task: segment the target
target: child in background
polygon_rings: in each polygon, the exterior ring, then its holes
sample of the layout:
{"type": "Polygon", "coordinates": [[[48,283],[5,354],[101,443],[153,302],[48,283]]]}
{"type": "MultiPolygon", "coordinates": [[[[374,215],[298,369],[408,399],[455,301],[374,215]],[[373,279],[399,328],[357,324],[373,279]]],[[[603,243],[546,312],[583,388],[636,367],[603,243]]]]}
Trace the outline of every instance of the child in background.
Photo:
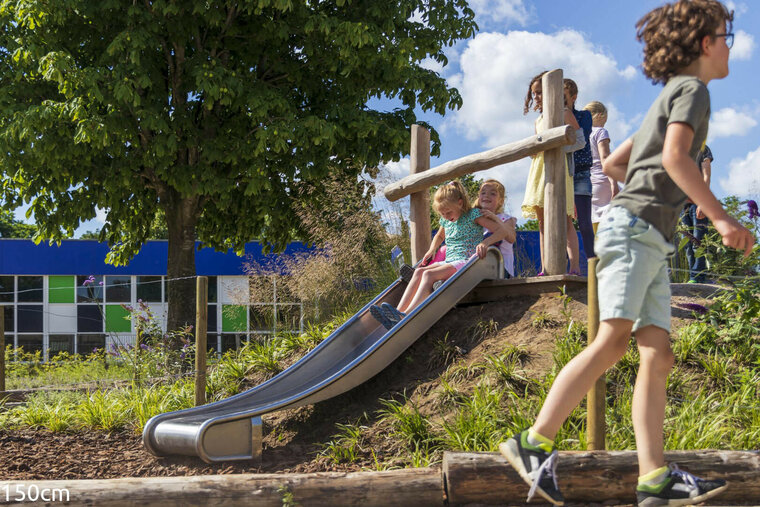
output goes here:
{"type": "MultiPolygon", "coordinates": [[[[543,218],[544,202],[545,170],[543,151],[532,158],[524,199],[521,207],[524,218],[537,219],[539,224],[541,259],[542,269],[538,276],[543,276],[544,232],[544,222],[543,218]]],[[[580,267],[579,248],[576,231],[572,221],[574,214],[574,197],[573,181],[566,169],[566,225],[567,229],[568,253],[571,274],[580,274],[580,267]]],[[[533,77],[530,83],[525,101],[523,114],[527,114],[531,110],[542,112],[542,84],[541,80],[546,71],[533,77]]],[[[565,124],[570,125],[576,130],[580,128],[575,118],[566,107],[564,113],[565,124]]],[[[537,133],[543,130],[542,124],[543,118],[542,114],[535,120],[535,129],[537,133]]]]}
{"type": "Polygon", "coordinates": [[[591,218],[595,235],[603,214],[607,211],[610,201],[619,191],[618,183],[612,178],[603,174],[602,165],[610,154],[610,139],[608,131],[604,127],[607,120],[607,109],[601,102],[592,101],[583,108],[591,113],[593,122],[592,132],[590,138],[590,146],[593,159],[593,164],[591,170],[592,197],[591,204],[591,218]]]}
{"type": "Polygon", "coordinates": [[[593,160],[589,142],[592,131],[592,115],[586,110],[579,111],[574,108],[578,95],[578,86],[572,79],[564,79],[564,93],[566,105],[570,109],[581,128],[585,145],[569,155],[573,164],[574,194],[574,201],[579,229],[583,240],[584,252],[589,259],[594,257],[594,232],[592,224],[592,185],[590,173],[593,164],[593,160]]]}
{"type": "Polygon", "coordinates": [[[387,330],[391,328],[431,294],[435,282],[448,279],[464,266],[475,254],[484,259],[488,248],[505,238],[508,234],[506,226],[500,220],[493,220],[481,215],[481,209],[472,208],[463,185],[458,181],[453,181],[440,186],[435,193],[433,207],[440,216],[440,227],[422,261],[422,266],[416,268],[396,309],[388,303],[370,306],[370,312],[387,330]],[[445,261],[426,265],[434,256],[445,238],[447,244],[445,261]],[[483,237],[483,227],[494,233],[487,238],[483,237]]]}
{"type": "Polygon", "coordinates": [[[503,257],[505,270],[505,278],[509,278],[514,277],[514,255],[513,248],[516,238],[516,218],[512,217],[504,212],[505,196],[505,188],[498,180],[490,179],[483,182],[481,186],[474,206],[481,209],[482,215],[493,220],[498,220],[504,223],[507,229],[507,235],[498,245],[503,257]]]}
{"type": "Polygon", "coordinates": [[[624,357],[632,332],[639,350],[640,363],[635,382],[631,412],[638,456],[639,476],[636,490],[638,505],[692,505],[709,499],[728,487],[724,480],[703,480],[674,466],[665,466],[663,430],[666,404],[666,381],[675,360],[669,341],[670,313],[669,258],[676,249],[672,243],[679,214],[688,196],[712,221],[725,246],[736,248],[749,255],[755,240],[751,232],[727,214],[704,181],[694,161],[706,138],[710,114],[709,81],[727,77],[733,13],[716,0],[682,0],[653,9],[637,23],[637,39],[644,42],[644,72],[653,82],[666,84],[646,115],[638,131],[610,155],[603,167],[604,173],[625,184],[599,226],[596,243],[600,324],[595,340],[560,370],[532,427],[499,445],[499,450],[531,488],[529,498],[536,492],[556,506],[564,503],[556,478],[557,455],[553,441],[564,421],[587,394],[601,374],[624,357]]]}

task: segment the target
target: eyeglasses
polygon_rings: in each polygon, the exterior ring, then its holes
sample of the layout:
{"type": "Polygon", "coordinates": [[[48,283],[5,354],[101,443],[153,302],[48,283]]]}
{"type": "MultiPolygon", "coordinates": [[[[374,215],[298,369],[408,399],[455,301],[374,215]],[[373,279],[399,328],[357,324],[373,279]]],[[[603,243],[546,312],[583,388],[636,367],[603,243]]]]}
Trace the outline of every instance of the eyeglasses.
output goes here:
{"type": "Polygon", "coordinates": [[[725,33],[721,34],[716,34],[713,36],[718,37],[725,37],[727,46],[730,50],[732,48],[734,41],[734,33],[725,33]]]}

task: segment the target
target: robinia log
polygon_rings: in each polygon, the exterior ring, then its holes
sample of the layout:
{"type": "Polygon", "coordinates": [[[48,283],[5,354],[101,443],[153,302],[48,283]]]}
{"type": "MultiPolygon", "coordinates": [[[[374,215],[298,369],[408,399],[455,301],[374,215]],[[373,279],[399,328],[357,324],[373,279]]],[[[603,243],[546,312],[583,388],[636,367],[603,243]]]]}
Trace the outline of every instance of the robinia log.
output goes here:
{"type": "Polygon", "coordinates": [[[384,194],[389,201],[395,201],[408,195],[425,190],[432,186],[457,178],[467,174],[488,169],[503,164],[516,161],[538,153],[574,143],[575,139],[574,129],[566,125],[549,129],[533,136],[486,151],[466,156],[443,164],[429,170],[408,176],[385,187],[384,194]]]}
{"type": "MultiPolygon", "coordinates": [[[[560,452],[557,470],[559,487],[568,502],[603,502],[608,501],[635,502],[635,490],[638,474],[636,451],[591,451],[587,452],[560,452]]],[[[476,504],[481,505],[512,504],[525,502],[529,488],[503,457],[497,453],[480,453],[446,452],[443,459],[444,485],[450,505],[476,504]]],[[[701,451],[670,451],[665,453],[666,462],[673,463],[699,477],[722,478],[729,482],[729,487],[714,500],[723,503],[730,502],[760,502],[760,454],[756,451],[734,451],[705,450],[701,451]]]]}
{"type": "Polygon", "coordinates": [[[440,506],[444,503],[441,470],[426,468],[375,472],[292,474],[255,474],[108,479],[98,480],[14,481],[0,481],[0,505],[39,505],[39,503],[17,501],[17,490],[29,494],[30,485],[35,484],[34,492],[41,493],[46,499],[56,498],[48,505],[89,505],[101,507],[182,507],[203,506],[228,507],[235,506],[258,507],[281,507],[285,505],[324,506],[385,506],[389,505],[440,506]],[[68,491],[68,499],[63,490],[68,491]],[[9,494],[5,495],[7,485],[9,494]]]}

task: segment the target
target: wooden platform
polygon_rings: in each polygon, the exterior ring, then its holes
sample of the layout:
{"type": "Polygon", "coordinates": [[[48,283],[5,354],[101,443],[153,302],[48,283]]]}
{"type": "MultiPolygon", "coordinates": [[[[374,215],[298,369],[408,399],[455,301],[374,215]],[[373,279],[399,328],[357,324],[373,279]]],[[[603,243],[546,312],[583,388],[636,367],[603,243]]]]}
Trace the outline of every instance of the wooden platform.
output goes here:
{"type": "Polygon", "coordinates": [[[586,288],[588,279],[584,276],[566,275],[549,276],[522,278],[514,278],[506,280],[485,280],[461,300],[460,304],[484,303],[504,300],[516,296],[534,296],[542,294],[559,292],[563,286],[569,291],[577,289],[586,288]]]}

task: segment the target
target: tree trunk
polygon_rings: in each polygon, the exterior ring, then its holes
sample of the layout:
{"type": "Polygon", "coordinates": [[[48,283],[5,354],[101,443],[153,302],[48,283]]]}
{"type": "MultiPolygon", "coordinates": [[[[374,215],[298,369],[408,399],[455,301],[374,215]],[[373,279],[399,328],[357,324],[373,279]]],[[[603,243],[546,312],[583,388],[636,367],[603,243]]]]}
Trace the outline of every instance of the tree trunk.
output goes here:
{"type": "Polygon", "coordinates": [[[165,210],[168,229],[168,249],[167,282],[166,286],[168,303],[167,332],[175,331],[186,326],[194,325],[195,320],[195,251],[196,227],[199,210],[199,200],[198,196],[190,197],[183,197],[173,190],[168,190],[165,210]]]}

